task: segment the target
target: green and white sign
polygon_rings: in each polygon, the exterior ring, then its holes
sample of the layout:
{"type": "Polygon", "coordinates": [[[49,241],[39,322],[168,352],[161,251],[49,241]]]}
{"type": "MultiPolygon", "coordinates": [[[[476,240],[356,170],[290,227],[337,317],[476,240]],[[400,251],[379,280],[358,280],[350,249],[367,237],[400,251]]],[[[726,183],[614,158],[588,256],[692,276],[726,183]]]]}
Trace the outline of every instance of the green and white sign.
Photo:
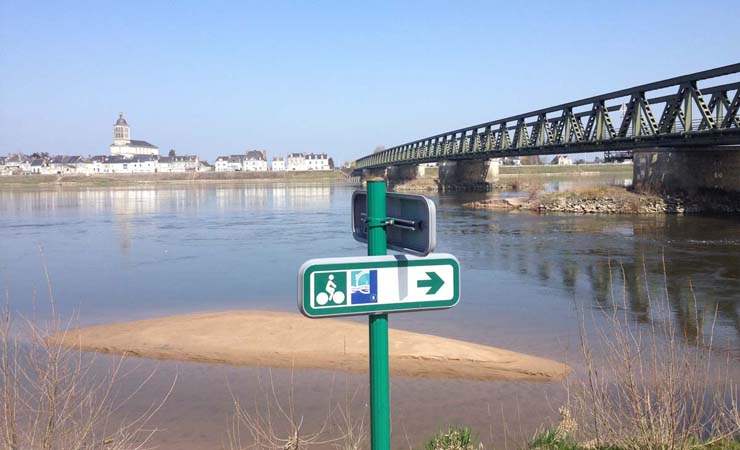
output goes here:
{"type": "Polygon", "coordinates": [[[305,262],[299,271],[298,306],[302,313],[309,317],[321,317],[449,308],[456,305],[460,297],[459,264],[454,256],[447,254],[431,254],[427,257],[399,256],[378,256],[314,259],[305,262]]]}

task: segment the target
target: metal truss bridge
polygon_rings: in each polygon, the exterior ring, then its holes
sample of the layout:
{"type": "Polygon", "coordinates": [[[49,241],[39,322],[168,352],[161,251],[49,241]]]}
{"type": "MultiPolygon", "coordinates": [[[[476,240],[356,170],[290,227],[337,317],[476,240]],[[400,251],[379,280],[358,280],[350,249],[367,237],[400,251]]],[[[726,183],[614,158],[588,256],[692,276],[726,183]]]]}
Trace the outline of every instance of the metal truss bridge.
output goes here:
{"type": "Polygon", "coordinates": [[[359,169],[381,168],[393,165],[425,163],[447,160],[468,160],[523,156],[594,152],[605,152],[606,157],[622,158],[631,156],[631,151],[640,148],[691,148],[710,146],[740,144],[740,63],[642,85],[443,133],[387,149],[358,159],[354,168],[359,169]]]}

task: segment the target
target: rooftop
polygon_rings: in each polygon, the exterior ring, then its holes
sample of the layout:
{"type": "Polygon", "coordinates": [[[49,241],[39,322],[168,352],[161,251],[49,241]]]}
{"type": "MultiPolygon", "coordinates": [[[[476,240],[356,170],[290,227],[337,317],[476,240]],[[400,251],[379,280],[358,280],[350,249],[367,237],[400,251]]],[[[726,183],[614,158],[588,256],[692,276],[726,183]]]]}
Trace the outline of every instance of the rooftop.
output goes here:
{"type": "Polygon", "coordinates": [[[250,151],[246,152],[246,159],[251,160],[265,160],[265,157],[261,151],[255,150],[250,151]]]}
{"type": "Polygon", "coordinates": [[[159,162],[163,163],[176,162],[193,162],[197,161],[198,157],[194,155],[178,155],[174,156],[159,156],[159,162]]]}
{"type": "Polygon", "coordinates": [[[134,147],[142,147],[149,148],[158,149],[158,147],[152,144],[142,140],[130,140],[130,142],[129,146],[134,147]]]}
{"type": "Polygon", "coordinates": [[[115,124],[117,126],[121,125],[128,126],[128,125],[126,121],[123,117],[123,112],[119,112],[119,117],[115,124]]]}

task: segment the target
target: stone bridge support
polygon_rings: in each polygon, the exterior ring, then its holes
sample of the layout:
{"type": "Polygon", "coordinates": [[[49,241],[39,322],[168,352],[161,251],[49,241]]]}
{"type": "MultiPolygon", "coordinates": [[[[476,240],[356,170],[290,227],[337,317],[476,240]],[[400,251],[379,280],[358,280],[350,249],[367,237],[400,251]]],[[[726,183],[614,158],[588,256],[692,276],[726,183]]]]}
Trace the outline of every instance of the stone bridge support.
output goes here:
{"type": "Polygon", "coordinates": [[[419,176],[423,175],[423,171],[419,165],[413,164],[403,165],[389,166],[386,170],[386,178],[389,188],[393,189],[396,186],[408,183],[416,180],[419,176]]]}
{"type": "Polygon", "coordinates": [[[736,194],[740,194],[740,146],[729,146],[725,147],[711,147],[691,149],[673,149],[667,148],[634,150],[633,183],[634,189],[639,192],[654,193],[676,193],[695,194],[702,191],[710,190],[736,194]]]}
{"type": "Polygon", "coordinates": [[[387,170],[386,168],[372,168],[370,169],[362,169],[362,175],[361,180],[364,185],[368,179],[379,178],[386,178],[386,174],[387,170]]]}
{"type": "Polygon", "coordinates": [[[492,185],[498,180],[499,170],[499,162],[497,158],[490,160],[469,160],[447,161],[440,162],[439,169],[439,180],[440,190],[444,191],[457,190],[467,190],[486,191],[490,190],[492,185]]]}

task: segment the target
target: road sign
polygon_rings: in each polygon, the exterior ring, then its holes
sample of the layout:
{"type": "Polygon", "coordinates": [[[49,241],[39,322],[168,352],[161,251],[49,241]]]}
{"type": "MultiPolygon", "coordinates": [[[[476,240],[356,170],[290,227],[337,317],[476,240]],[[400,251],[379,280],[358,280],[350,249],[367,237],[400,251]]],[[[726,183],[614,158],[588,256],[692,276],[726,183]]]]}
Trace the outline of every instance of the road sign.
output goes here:
{"type": "Polygon", "coordinates": [[[309,317],[323,317],[448,308],[456,305],[460,296],[459,263],[454,256],[447,254],[433,254],[423,258],[402,255],[396,256],[379,256],[313,259],[304,263],[299,272],[298,305],[302,313],[309,317]]]}
{"type": "Polygon", "coordinates": [[[412,256],[386,256],[387,248],[424,257],[432,252],[436,245],[436,212],[434,203],[420,195],[386,194],[386,182],[382,179],[369,179],[367,183],[367,191],[354,191],[352,201],[353,237],[368,244],[368,257],[315,259],[307,261],[299,270],[298,283],[298,307],[304,315],[314,318],[367,314],[369,327],[370,417],[370,438],[372,450],[390,450],[390,411],[388,333],[388,312],[449,308],[456,305],[460,296],[460,272],[458,260],[449,254],[433,254],[423,258],[412,256]]]}
{"type": "MultiPolygon", "coordinates": [[[[386,228],[387,248],[394,250],[419,256],[423,256],[433,252],[436,246],[436,210],[434,202],[423,196],[419,195],[388,193],[385,198],[388,223],[386,228]]],[[[364,243],[368,243],[367,210],[367,191],[354,191],[352,198],[352,219],[353,235],[356,240],[364,243]]]]}

